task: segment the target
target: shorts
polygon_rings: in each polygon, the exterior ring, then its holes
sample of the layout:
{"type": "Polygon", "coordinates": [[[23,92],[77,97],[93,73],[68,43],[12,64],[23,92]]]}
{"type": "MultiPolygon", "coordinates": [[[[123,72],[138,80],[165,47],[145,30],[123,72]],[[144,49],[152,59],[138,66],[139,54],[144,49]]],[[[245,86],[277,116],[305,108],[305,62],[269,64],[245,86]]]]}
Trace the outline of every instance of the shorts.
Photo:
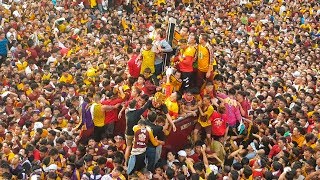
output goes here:
{"type": "Polygon", "coordinates": [[[203,128],[204,129],[205,129],[206,134],[211,134],[211,128],[212,130],[211,125],[204,127],[201,126],[200,123],[197,122],[195,126],[195,129],[199,131],[203,128]]]}
{"type": "Polygon", "coordinates": [[[127,146],[132,146],[133,144],[133,142],[134,136],[125,135],[126,141],[127,146]]]}

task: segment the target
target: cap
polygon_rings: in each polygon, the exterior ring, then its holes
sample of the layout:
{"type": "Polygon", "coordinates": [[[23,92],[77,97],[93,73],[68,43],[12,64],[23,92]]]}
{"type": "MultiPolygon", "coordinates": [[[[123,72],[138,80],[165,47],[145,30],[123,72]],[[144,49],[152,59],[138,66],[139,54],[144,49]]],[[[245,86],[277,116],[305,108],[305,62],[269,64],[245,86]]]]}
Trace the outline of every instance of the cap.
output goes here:
{"type": "Polygon", "coordinates": [[[178,153],[178,155],[183,157],[187,157],[187,153],[183,150],[180,150],[178,153]]]}
{"type": "Polygon", "coordinates": [[[57,170],[57,165],[55,164],[51,164],[48,168],[48,170],[57,170]]]}
{"type": "Polygon", "coordinates": [[[34,130],[37,130],[39,128],[43,128],[43,124],[40,122],[35,122],[34,125],[34,130]]]}
{"type": "Polygon", "coordinates": [[[49,166],[44,168],[44,171],[47,172],[52,171],[56,171],[58,167],[57,166],[56,164],[52,164],[49,166]]]}
{"type": "Polygon", "coordinates": [[[209,167],[210,169],[215,175],[218,174],[218,167],[215,165],[210,164],[209,167]]]}
{"type": "Polygon", "coordinates": [[[300,76],[300,72],[299,71],[295,71],[292,75],[295,77],[299,77],[300,76]]]}

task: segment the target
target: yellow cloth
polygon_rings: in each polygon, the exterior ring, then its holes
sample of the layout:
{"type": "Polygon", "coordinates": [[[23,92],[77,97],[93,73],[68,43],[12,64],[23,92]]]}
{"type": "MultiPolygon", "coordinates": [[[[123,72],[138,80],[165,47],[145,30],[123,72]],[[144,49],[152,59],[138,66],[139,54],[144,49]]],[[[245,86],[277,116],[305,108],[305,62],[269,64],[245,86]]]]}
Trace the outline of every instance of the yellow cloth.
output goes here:
{"type": "Polygon", "coordinates": [[[52,40],[48,39],[43,42],[44,46],[46,46],[50,43],[52,42],[50,41],[52,40]]]}
{"type": "Polygon", "coordinates": [[[207,120],[205,121],[201,121],[200,116],[198,120],[199,124],[203,127],[206,127],[211,125],[211,121],[209,119],[212,114],[214,111],[214,109],[212,105],[210,105],[204,113],[207,118],[206,118],[207,120]]]}
{"type": "Polygon", "coordinates": [[[96,75],[97,69],[93,68],[91,68],[87,70],[87,76],[90,77],[95,77],[96,75]]]}
{"type": "MultiPolygon", "coordinates": [[[[211,170],[209,166],[208,169],[207,167],[205,174],[206,172],[206,176],[209,176],[212,171],[211,170]]],[[[199,180],[206,180],[201,177],[199,177],[199,180]]]]}
{"type": "Polygon", "coordinates": [[[62,82],[70,84],[73,82],[73,76],[69,74],[68,73],[67,77],[63,75],[61,77],[59,80],[59,82],[62,82]]]}
{"type": "Polygon", "coordinates": [[[91,9],[92,8],[93,8],[97,6],[97,4],[96,0],[90,0],[91,9]]]}
{"type": "Polygon", "coordinates": [[[122,18],[121,22],[123,29],[128,29],[129,27],[127,23],[126,24],[126,19],[124,18],[122,18]]]}
{"type": "Polygon", "coordinates": [[[154,67],[155,57],[155,52],[153,52],[150,50],[143,50],[142,52],[142,56],[143,60],[142,61],[140,74],[143,74],[145,69],[148,68],[152,69],[151,70],[152,75],[155,71],[154,67]]]}
{"type": "MultiPolygon", "coordinates": [[[[46,138],[48,135],[48,130],[44,129],[43,130],[41,136],[41,138],[46,138]]],[[[33,137],[35,135],[35,131],[31,131],[30,133],[30,137],[33,137]]]]}
{"type": "Polygon", "coordinates": [[[59,31],[61,32],[65,32],[66,28],[66,25],[64,24],[60,24],[58,27],[59,31]]]}
{"type": "Polygon", "coordinates": [[[297,143],[299,147],[302,147],[305,140],[304,136],[300,135],[299,137],[292,136],[292,141],[293,141],[297,143]]]}
{"type": "Polygon", "coordinates": [[[31,88],[29,88],[29,89],[25,91],[26,95],[28,96],[33,92],[31,88]]]}
{"type": "Polygon", "coordinates": [[[210,53],[207,47],[203,46],[204,45],[199,45],[198,48],[198,70],[200,70],[202,72],[207,72],[209,69],[210,57],[210,53]]]}
{"type": "Polygon", "coordinates": [[[45,74],[42,76],[42,80],[50,80],[51,74],[52,73],[47,73],[49,74],[45,74]]]}
{"type": "Polygon", "coordinates": [[[169,113],[170,116],[174,119],[176,119],[178,117],[179,111],[179,107],[177,102],[174,102],[170,100],[170,97],[166,99],[165,104],[168,109],[169,113]]]}
{"type": "Polygon", "coordinates": [[[183,52],[183,56],[185,57],[189,56],[194,57],[196,53],[196,48],[193,46],[188,46],[186,50],[183,52]]]}
{"type": "Polygon", "coordinates": [[[15,155],[13,152],[11,152],[7,155],[4,155],[7,157],[8,161],[8,162],[12,162],[11,161],[15,155]]]}
{"type": "Polygon", "coordinates": [[[166,4],[166,0],[157,0],[156,3],[156,5],[160,6],[162,4],[166,4]]]}
{"type": "Polygon", "coordinates": [[[105,118],[105,114],[103,110],[102,109],[102,104],[94,103],[93,103],[91,108],[91,112],[94,125],[97,127],[103,127],[105,123],[104,124],[105,118]]]}
{"type": "Polygon", "coordinates": [[[62,128],[66,128],[68,123],[69,122],[65,119],[63,119],[61,123],[58,124],[58,127],[62,128]]]}
{"type": "Polygon", "coordinates": [[[17,89],[20,90],[20,91],[24,89],[24,85],[25,84],[21,83],[17,85],[17,89]]]}
{"type": "Polygon", "coordinates": [[[172,75],[170,77],[170,83],[173,87],[173,91],[177,91],[176,92],[180,91],[181,86],[182,84],[181,80],[176,79],[176,77],[172,75]]]}
{"type": "Polygon", "coordinates": [[[26,61],[22,62],[22,63],[18,61],[16,64],[16,65],[18,69],[18,71],[22,71],[25,70],[28,65],[28,63],[26,61]]]}

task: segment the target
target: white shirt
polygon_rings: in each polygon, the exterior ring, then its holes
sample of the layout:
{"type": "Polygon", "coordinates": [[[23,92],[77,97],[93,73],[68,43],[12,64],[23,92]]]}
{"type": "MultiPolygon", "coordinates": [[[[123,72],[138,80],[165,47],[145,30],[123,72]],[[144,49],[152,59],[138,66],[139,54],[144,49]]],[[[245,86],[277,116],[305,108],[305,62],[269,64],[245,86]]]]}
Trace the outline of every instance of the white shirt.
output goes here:
{"type": "Polygon", "coordinates": [[[46,64],[49,65],[51,63],[56,61],[56,58],[51,56],[48,58],[48,59],[46,64]]]}
{"type": "MultiPolygon", "coordinates": [[[[34,71],[29,67],[31,66],[27,66],[27,68],[25,70],[26,75],[30,74],[34,71]]],[[[34,66],[34,70],[38,70],[38,68],[35,64],[34,66]]]]}

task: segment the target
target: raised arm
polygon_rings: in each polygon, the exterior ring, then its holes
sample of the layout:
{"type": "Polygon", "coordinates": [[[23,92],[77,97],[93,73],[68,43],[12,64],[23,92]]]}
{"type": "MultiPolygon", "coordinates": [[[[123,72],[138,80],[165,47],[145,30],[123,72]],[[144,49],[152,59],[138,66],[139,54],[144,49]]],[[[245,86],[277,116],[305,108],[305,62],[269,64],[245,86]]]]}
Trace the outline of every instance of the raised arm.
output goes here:
{"type": "Polygon", "coordinates": [[[172,52],[173,50],[169,43],[167,41],[163,41],[162,46],[160,50],[162,51],[160,52],[172,52]]]}
{"type": "Polygon", "coordinates": [[[169,114],[168,112],[166,115],[166,117],[167,119],[172,126],[174,132],[176,132],[176,127],[170,115],[169,114]]]}

